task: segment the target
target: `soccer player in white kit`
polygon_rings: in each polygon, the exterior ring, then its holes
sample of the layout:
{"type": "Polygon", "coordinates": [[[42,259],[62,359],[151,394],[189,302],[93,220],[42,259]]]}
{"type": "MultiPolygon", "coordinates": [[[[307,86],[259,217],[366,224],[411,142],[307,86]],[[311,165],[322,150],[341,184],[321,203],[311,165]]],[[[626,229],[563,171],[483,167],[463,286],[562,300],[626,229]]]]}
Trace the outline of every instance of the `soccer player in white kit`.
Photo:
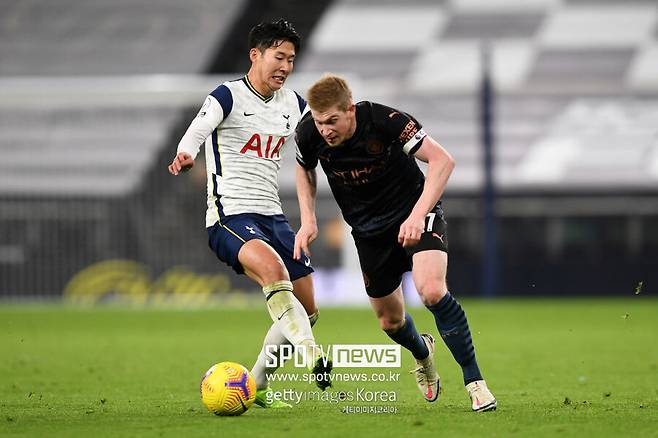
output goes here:
{"type": "Polygon", "coordinates": [[[295,235],[283,214],[279,197],[277,177],[284,149],[294,148],[294,134],[297,124],[307,110],[304,98],[282,86],[293,68],[294,58],[300,42],[299,36],[289,23],[282,19],[273,23],[261,23],[250,30],[249,39],[251,68],[243,78],[223,83],[211,92],[179,143],[176,156],[168,168],[171,174],[178,175],[192,167],[201,145],[205,142],[207,177],[207,202],[206,223],[210,247],[220,260],[232,267],[239,274],[245,274],[262,287],[273,324],[266,335],[261,352],[252,370],[257,383],[256,404],[268,408],[291,407],[272,396],[266,375],[274,372],[276,368],[266,367],[265,348],[289,343],[306,347],[301,349],[319,387],[323,390],[330,385],[331,362],[318,355],[311,327],[319,317],[313,295],[310,259],[305,255],[299,261],[293,258],[295,235]]]}

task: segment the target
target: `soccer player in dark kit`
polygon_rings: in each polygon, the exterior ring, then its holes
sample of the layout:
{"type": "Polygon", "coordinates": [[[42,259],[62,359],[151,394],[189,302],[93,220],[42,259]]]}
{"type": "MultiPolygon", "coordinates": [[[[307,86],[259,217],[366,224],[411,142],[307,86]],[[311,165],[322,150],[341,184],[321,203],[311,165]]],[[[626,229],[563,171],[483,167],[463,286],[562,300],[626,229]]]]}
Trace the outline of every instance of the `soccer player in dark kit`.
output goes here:
{"type": "Polygon", "coordinates": [[[315,169],[319,160],[345,221],[350,225],[358,253],[366,290],[381,327],[389,337],[412,353],[416,361],[415,375],[419,389],[427,401],[435,401],[440,393],[439,377],[434,366],[434,338],[428,334],[419,334],[410,315],[405,312],[401,283],[403,273],[411,270],[414,282],[423,303],[434,316],[441,337],[462,369],[466,389],[471,399],[473,412],[496,410],[497,402],[485,383],[477,363],[470,330],[464,311],[448,290],[446,280],[448,253],[447,227],[440,200],[455,163],[447,151],[427,134],[415,118],[399,110],[369,101],[353,103],[351,90],[344,79],[333,75],[326,75],[311,87],[307,96],[311,114],[306,114],[297,127],[297,162],[296,177],[302,224],[296,236],[294,258],[300,258],[303,251],[308,254],[309,245],[318,235],[315,213],[316,178],[315,169]],[[426,175],[418,168],[416,158],[428,163],[426,175]]]}

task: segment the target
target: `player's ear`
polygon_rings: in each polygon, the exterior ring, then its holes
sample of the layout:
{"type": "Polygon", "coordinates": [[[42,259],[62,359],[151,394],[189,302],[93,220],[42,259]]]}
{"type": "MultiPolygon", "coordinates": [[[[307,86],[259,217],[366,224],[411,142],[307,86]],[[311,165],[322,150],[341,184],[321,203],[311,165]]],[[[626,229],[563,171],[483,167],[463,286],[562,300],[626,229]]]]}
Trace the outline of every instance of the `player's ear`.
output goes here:
{"type": "Polygon", "coordinates": [[[250,60],[252,63],[256,61],[261,54],[261,51],[257,48],[251,48],[249,52],[249,56],[250,60]]]}

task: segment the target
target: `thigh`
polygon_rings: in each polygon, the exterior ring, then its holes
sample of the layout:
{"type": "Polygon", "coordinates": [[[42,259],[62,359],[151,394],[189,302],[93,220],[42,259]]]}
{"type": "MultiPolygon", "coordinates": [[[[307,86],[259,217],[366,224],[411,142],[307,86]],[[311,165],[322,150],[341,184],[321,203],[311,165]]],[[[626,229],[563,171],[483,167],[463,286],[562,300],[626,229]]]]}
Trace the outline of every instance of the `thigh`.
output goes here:
{"type": "Polygon", "coordinates": [[[448,259],[448,242],[447,225],[440,201],[426,217],[426,230],[421,236],[420,242],[413,247],[409,248],[408,252],[412,255],[412,277],[417,290],[424,304],[432,304],[442,298],[447,292],[446,278],[448,259]]]}
{"type": "Polygon", "coordinates": [[[438,250],[428,250],[417,253],[413,255],[413,262],[412,275],[414,283],[419,293],[423,293],[428,290],[432,290],[444,295],[447,289],[446,282],[446,278],[448,259],[448,253],[438,250]]]}
{"type": "Polygon", "coordinates": [[[280,257],[276,252],[269,244],[262,240],[256,239],[252,239],[244,244],[241,248],[238,255],[239,262],[247,276],[257,282],[259,285],[264,286],[276,281],[289,280],[289,275],[280,257]]]}
{"type": "Polygon", "coordinates": [[[239,260],[238,255],[245,243],[255,239],[261,240],[269,244],[270,242],[270,232],[262,222],[262,216],[255,214],[238,214],[240,215],[227,216],[222,223],[216,223],[211,227],[207,228],[209,239],[209,246],[220,260],[230,266],[239,274],[244,274],[244,268],[239,260]]]}
{"type": "Polygon", "coordinates": [[[376,237],[362,238],[354,235],[355,243],[364,280],[366,291],[369,297],[380,298],[390,294],[398,288],[401,282],[403,274],[411,269],[409,259],[404,250],[397,240],[397,231],[389,232],[376,237]]]}

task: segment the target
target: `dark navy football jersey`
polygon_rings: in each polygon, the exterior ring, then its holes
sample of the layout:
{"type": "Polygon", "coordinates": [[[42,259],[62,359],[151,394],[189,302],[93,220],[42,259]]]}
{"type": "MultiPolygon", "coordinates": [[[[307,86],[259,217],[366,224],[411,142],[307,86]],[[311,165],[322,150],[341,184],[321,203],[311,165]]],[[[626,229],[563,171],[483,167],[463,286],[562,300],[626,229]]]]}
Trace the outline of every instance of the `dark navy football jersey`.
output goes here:
{"type": "Polygon", "coordinates": [[[423,190],[424,176],[417,164],[414,155],[426,135],[418,121],[410,115],[390,107],[372,102],[364,101],[356,104],[356,130],[353,136],[343,144],[329,147],[318,131],[310,114],[306,114],[297,127],[296,137],[297,145],[297,162],[306,169],[314,169],[319,161],[327,177],[330,187],[346,221],[352,228],[355,235],[367,237],[378,234],[401,223],[408,216],[423,190]]]}

